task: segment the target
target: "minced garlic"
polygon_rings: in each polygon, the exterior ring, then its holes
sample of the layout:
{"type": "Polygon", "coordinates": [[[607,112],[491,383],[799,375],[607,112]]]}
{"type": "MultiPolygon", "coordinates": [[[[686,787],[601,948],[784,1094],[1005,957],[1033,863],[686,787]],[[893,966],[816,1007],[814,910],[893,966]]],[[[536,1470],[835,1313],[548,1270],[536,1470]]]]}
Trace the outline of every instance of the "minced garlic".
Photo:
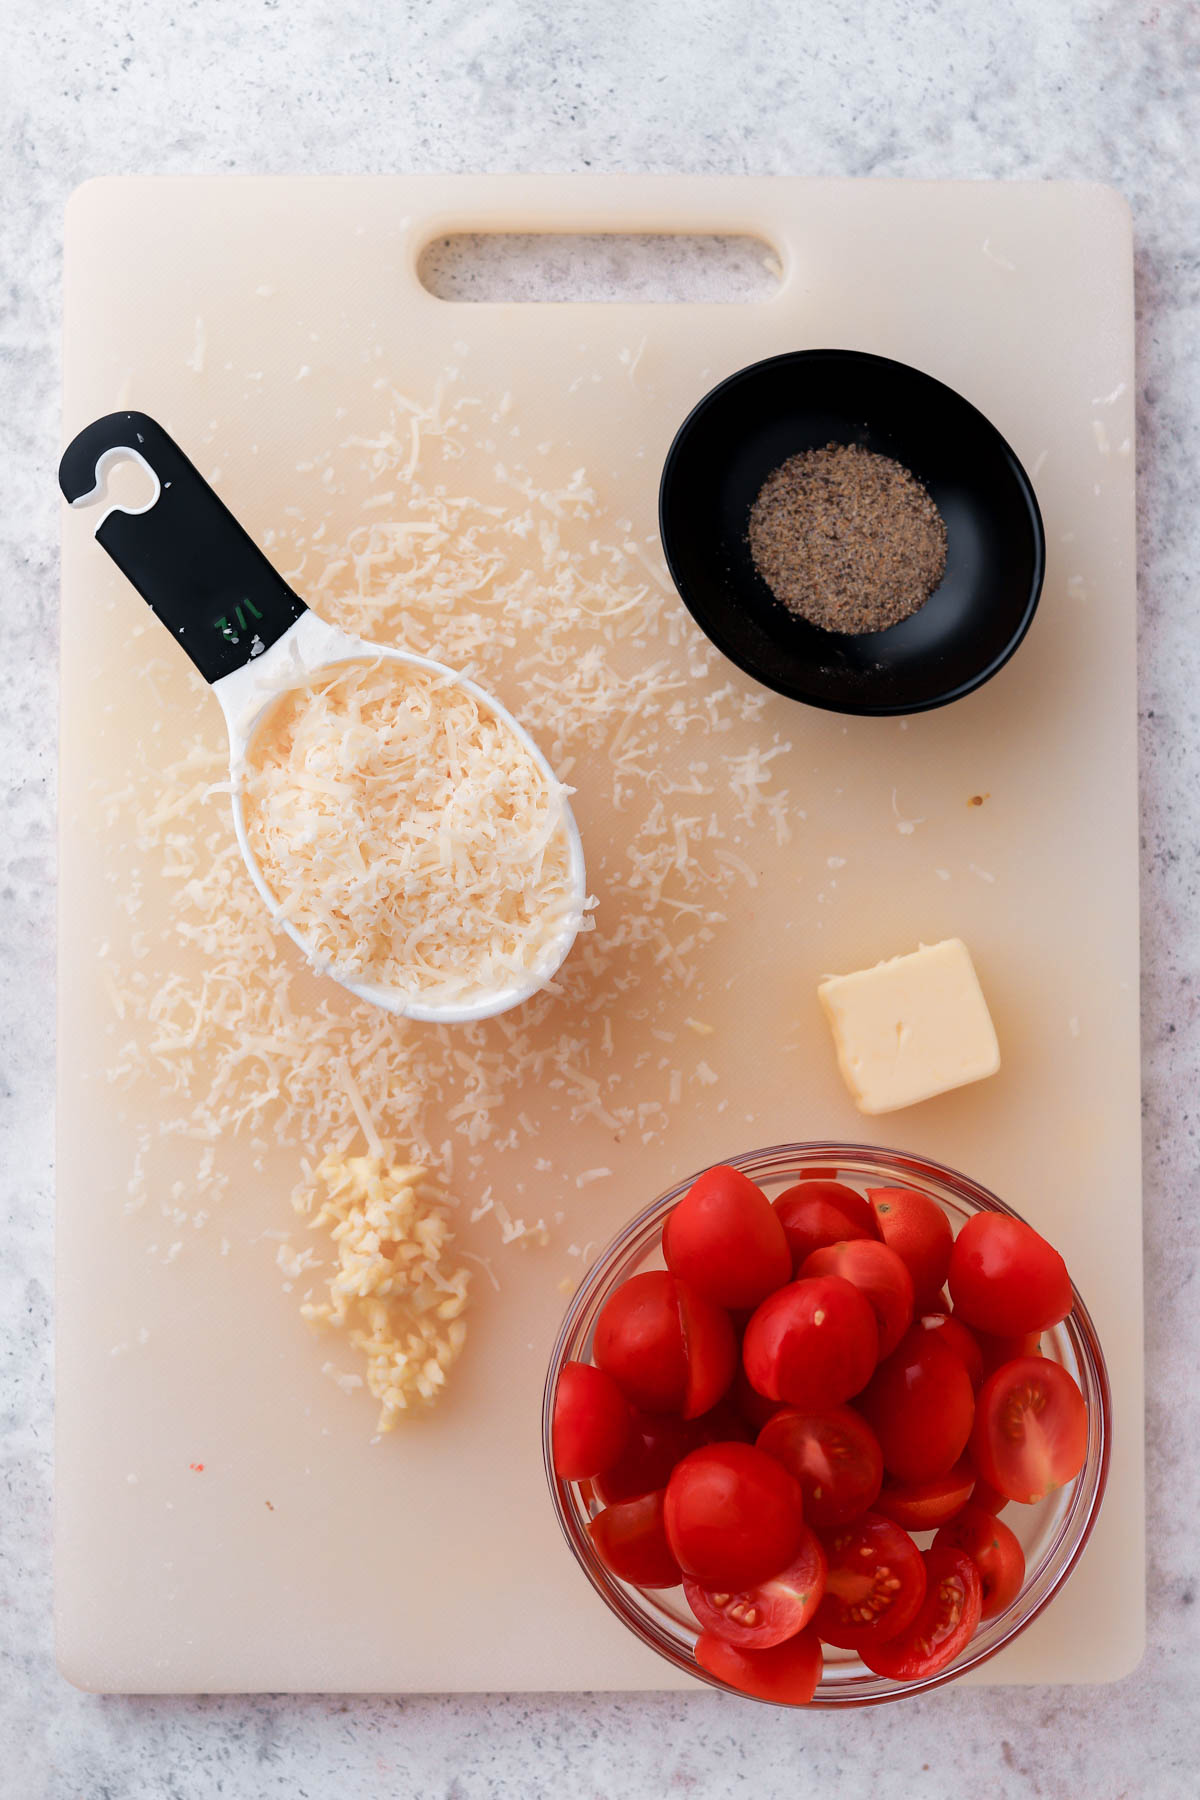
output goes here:
{"type": "Polygon", "coordinates": [[[352,1158],[326,1154],[311,1181],[294,1196],[297,1210],[311,1217],[310,1229],[328,1228],[337,1251],[337,1266],[326,1280],[328,1299],[303,1302],[302,1314],[316,1326],[341,1330],[366,1359],[366,1386],[380,1405],[378,1430],[390,1431],[404,1413],[434,1405],[464,1344],[470,1270],[455,1262],[449,1203],[418,1164],[393,1163],[384,1145],[376,1153],[352,1158]]]}

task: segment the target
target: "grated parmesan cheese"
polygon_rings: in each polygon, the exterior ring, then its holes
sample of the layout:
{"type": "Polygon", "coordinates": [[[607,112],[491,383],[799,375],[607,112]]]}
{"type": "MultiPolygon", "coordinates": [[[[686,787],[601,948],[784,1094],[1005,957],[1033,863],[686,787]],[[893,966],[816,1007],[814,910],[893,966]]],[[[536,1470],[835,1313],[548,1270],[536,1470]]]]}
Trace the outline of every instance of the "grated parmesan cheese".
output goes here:
{"type": "Polygon", "coordinates": [[[461,685],[424,669],[382,659],[331,667],[278,698],[253,738],[241,784],[247,837],[282,918],[297,930],[316,966],[342,979],[368,981],[429,1004],[468,1001],[554,975],[564,939],[578,924],[564,811],[566,790],[545,775],[513,729],[461,685]]]}
{"type": "MultiPolygon", "coordinates": [[[[364,1353],[367,1389],[380,1404],[377,1430],[390,1431],[404,1414],[435,1404],[465,1343],[469,1269],[452,1263],[453,1236],[447,1203],[419,1164],[393,1164],[383,1145],[380,1153],[354,1157],[328,1153],[293,1199],[298,1211],[311,1216],[310,1230],[328,1228],[338,1255],[335,1269],[326,1279],[327,1299],[302,1303],[302,1315],[316,1326],[344,1331],[352,1347],[364,1353]]],[[[276,1258],[284,1271],[295,1276],[308,1267],[312,1252],[281,1245],[276,1258]]],[[[323,1368],[346,1392],[363,1382],[358,1375],[339,1374],[329,1362],[323,1368]]]]}
{"type": "MultiPolygon", "coordinates": [[[[613,1053],[644,1021],[696,1047],[707,1004],[696,954],[731,934],[755,870],[719,856],[739,806],[771,820],[790,766],[760,722],[763,703],[711,650],[666,583],[656,545],[632,539],[585,476],[574,477],[562,446],[540,445],[537,468],[485,473],[476,401],[446,376],[424,400],[396,393],[380,378],[380,425],[319,457],[349,496],[317,519],[290,508],[273,551],[326,617],[349,632],[448,661],[512,704],[564,779],[573,770],[600,845],[601,910],[554,984],[517,1011],[467,1027],[415,1026],[314,977],[292,940],[270,918],[241,860],[229,813],[223,728],[195,676],[190,742],[177,692],[146,677],[143,738],[117,788],[96,795],[106,824],[106,879],[133,917],[121,962],[111,949],[102,964],[113,1007],[106,1075],[115,1103],[155,1121],[130,1182],[129,1208],[140,1208],[186,1166],[192,1203],[220,1213],[221,1255],[231,1254],[231,1210],[243,1185],[229,1171],[268,1156],[287,1166],[315,1143],[345,1155],[364,1133],[406,1145],[475,1206],[486,1179],[500,1180],[518,1109],[524,1109],[534,1161],[546,1211],[575,1191],[578,1162],[602,1164],[610,1138],[626,1128],[658,1143],[702,1094],[683,1051],[653,1067],[646,1052],[613,1053]],[[552,1127],[588,1147],[574,1165],[535,1139],[552,1127]],[[610,847],[602,844],[610,817],[620,820],[610,847]],[[761,737],[763,755],[741,761],[761,737]]],[[[463,1237],[477,1253],[510,1234],[522,1246],[544,1241],[542,1220],[525,1227],[493,1205],[463,1237]]],[[[787,817],[803,819],[792,790],[787,817]]]]}

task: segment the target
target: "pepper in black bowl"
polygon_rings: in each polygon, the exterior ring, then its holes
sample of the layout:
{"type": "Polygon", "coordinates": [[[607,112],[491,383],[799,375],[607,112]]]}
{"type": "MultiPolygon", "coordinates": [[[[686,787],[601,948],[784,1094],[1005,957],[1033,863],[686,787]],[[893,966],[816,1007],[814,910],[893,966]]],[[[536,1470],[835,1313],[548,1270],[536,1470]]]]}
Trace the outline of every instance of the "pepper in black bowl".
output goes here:
{"type": "Polygon", "coordinates": [[[998,430],[962,396],[917,368],[862,352],[826,349],[794,352],[764,360],[729,377],[703,398],[684,421],[667,455],[660,488],[660,528],[665,557],[682,598],[699,625],[723,653],[761,683],[807,704],[851,714],[894,715],[926,711],[965,696],[991,678],[1013,654],[1032,622],[1042,587],[1046,549],[1040,512],[1028,476],[998,430]],[[779,601],[755,564],[749,538],[750,511],[767,478],[798,453],[854,444],[903,465],[929,495],[946,527],[946,570],[932,594],[910,616],[884,630],[851,633],[821,629],[779,601]]]}

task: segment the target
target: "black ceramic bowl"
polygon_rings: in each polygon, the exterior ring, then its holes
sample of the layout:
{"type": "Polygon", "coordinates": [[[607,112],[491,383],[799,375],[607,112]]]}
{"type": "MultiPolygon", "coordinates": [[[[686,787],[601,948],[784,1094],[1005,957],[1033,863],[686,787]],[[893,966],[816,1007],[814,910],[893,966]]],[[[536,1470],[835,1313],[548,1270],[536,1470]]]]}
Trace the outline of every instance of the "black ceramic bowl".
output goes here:
{"type": "Polygon", "coordinates": [[[956,392],[914,367],[865,353],[827,348],[782,354],[742,369],[709,392],[685,419],[667,455],[660,487],[660,530],[666,560],[681,597],[700,627],[725,655],[761,683],[807,704],[851,714],[894,715],[924,711],[960,698],[989,680],[1017,649],[1036,611],[1044,574],[1044,534],[1037,501],[1023,467],[993,424],[956,392]],[[778,603],[752,562],[747,536],[750,508],[766,476],[790,455],[833,442],[859,444],[900,461],[928,488],[947,526],[947,564],[943,580],[919,612],[883,632],[853,636],[820,630],[778,603]]]}

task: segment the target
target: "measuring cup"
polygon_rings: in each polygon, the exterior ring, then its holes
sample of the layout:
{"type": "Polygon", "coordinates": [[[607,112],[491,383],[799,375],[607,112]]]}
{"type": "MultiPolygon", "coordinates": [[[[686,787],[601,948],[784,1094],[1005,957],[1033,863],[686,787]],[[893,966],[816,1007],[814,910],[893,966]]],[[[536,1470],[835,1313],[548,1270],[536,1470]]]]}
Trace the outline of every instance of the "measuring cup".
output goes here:
{"type": "MultiPolygon", "coordinates": [[[[221,704],[228,729],[234,827],[247,870],[268,909],[278,920],[278,901],[267,886],[247,838],[239,779],[246,751],[262,715],[279,695],[332,665],[382,658],[435,674],[464,689],[513,731],[553,788],[558,780],[529,734],[497,700],[468,678],[434,660],[354,637],[320,618],[296,595],[159,423],[140,412],[118,412],[91,423],[73,439],[60,460],[59,483],[68,502],[77,508],[94,503],[102,492],[109,467],[125,458],[139,463],[155,483],[153,497],[141,507],[110,505],[95,528],[95,537],[188,654],[221,704]]],[[[562,796],[562,827],[567,836],[571,903],[535,976],[449,1004],[421,1000],[384,985],[329,975],[355,996],[401,1016],[445,1024],[492,1017],[529,999],[561,966],[579,930],[586,900],[586,876],[581,842],[573,813],[562,796]]],[[[311,960],[306,942],[286,918],[278,921],[311,960]]]]}

